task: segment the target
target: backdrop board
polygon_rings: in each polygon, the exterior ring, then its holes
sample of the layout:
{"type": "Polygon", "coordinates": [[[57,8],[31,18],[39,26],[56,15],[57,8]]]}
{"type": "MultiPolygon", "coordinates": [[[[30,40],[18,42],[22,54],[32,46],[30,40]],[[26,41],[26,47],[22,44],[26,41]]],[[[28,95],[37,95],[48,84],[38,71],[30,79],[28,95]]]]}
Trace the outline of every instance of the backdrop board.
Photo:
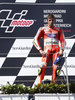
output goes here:
{"type": "Polygon", "coordinates": [[[0,0],[0,3],[11,3],[20,2],[24,2],[27,3],[25,2],[34,3],[55,3],[56,0],[0,0]]]}
{"type": "MultiPolygon", "coordinates": [[[[35,48],[32,43],[35,36],[39,27],[41,27],[47,25],[47,19],[46,21],[47,16],[49,13],[53,13],[56,19],[55,20],[55,25],[56,27],[60,27],[63,30],[66,41],[66,45],[65,47],[63,59],[61,64],[61,68],[64,72],[66,76],[66,68],[67,66],[69,81],[74,82],[75,82],[75,62],[74,64],[75,58],[75,24],[74,19],[75,21],[75,15],[74,11],[75,7],[75,4],[46,4],[42,3],[36,4],[26,4],[20,3],[6,4],[2,3],[4,4],[0,4],[0,84],[6,84],[8,80],[11,84],[16,83],[23,83],[28,86],[32,86],[35,84],[37,84],[37,80],[38,70],[40,66],[41,62],[41,56],[37,50],[35,48]],[[66,61],[65,59],[66,56],[66,61]]],[[[52,72],[52,68],[50,64],[50,62],[46,71],[45,78],[51,79],[52,72]]],[[[41,39],[40,43],[43,49],[43,44],[41,39]]],[[[60,77],[62,77],[63,76],[61,72],[60,77]]]]}

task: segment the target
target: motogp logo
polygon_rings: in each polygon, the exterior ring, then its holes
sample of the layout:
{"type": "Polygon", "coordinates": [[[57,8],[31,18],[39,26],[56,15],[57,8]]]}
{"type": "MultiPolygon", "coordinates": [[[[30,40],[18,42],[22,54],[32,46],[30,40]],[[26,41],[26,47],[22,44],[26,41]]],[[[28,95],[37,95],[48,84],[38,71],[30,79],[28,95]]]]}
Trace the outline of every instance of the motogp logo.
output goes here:
{"type": "Polygon", "coordinates": [[[0,22],[3,22],[1,23],[1,28],[5,28],[5,33],[12,33],[16,27],[30,27],[31,25],[33,25],[34,22],[34,20],[29,20],[29,19],[27,20],[26,19],[22,19],[23,16],[26,16],[27,13],[28,12],[28,10],[23,10],[20,13],[15,13],[12,18],[10,18],[11,12],[12,12],[12,10],[7,10],[7,9],[6,10],[0,10],[0,16],[2,13],[6,13],[7,15],[5,16],[5,18],[0,18],[0,22]],[[17,16],[18,16],[18,17],[17,16]],[[17,17],[17,18],[16,17],[17,17]]]}

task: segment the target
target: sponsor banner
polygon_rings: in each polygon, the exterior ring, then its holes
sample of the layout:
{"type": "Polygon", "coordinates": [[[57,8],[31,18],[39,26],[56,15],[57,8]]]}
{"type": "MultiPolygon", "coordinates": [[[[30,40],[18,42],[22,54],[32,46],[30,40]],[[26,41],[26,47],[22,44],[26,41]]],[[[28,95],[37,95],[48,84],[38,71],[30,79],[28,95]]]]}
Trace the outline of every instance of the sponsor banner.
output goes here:
{"type": "MultiPolygon", "coordinates": [[[[64,66],[67,66],[68,70],[68,74],[70,78],[71,76],[75,77],[75,70],[74,66],[75,54],[75,35],[74,31],[75,23],[74,21],[75,17],[74,11],[75,7],[75,5],[71,5],[65,4],[64,5],[60,4],[53,4],[55,5],[49,4],[19,4],[15,3],[13,4],[0,4],[0,74],[1,84],[6,84],[8,80],[11,84],[16,83],[24,83],[25,85],[29,85],[34,87],[35,84],[37,84],[37,80],[38,80],[37,76],[38,74],[38,70],[41,64],[41,54],[36,49],[33,45],[33,40],[40,26],[41,27],[47,25],[47,16],[49,13],[53,13],[55,17],[55,25],[56,27],[60,27],[63,31],[65,38],[66,42],[65,42],[66,44],[63,58],[61,68],[64,72],[66,76],[66,67],[64,66]],[[31,82],[30,83],[27,81],[31,80],[31,82]],[[3,82],[4,78],[6,78],[5,82],[4,80],[3,82]],[[11,76],[10,79],[7,77],[11,76]],[[12,76],[14,76],[12,81],[12,76]],[[67,60],[67,65],[66,63],[67,60]],[[3,80],[2,79],[3,77],[3,80]]],[[[52,71],[51,60],[46,71],[46,76],[45,80],[47,78],[51,79],[52,73],[52,71]]],[[[54,33],[53,35],[46,34],[49,36],[47,37],[55,37],[54,33]]],[[[43,45],[42,41],[41,39],[40,43],[43,49],[43,45]]],[[[61,76],[63,76],[62,73],[61,76]]]]}
{"type": "Polygon", "coordinates": [[[9,52],[7,57],[27,57],[29,53],[32,48],[33,44],[32,43],[33,39],[16,39],[9,52]]]}
{"type": "Polygon", "coordinates": [[[37,77],[38,73],[38,69],[40,68],[41,62],[41,57],[28,57],[24,63],[21,70],[20,71],[18,75],[19,76],[31,76],[29,75],[35,76],[36,75],[37,77]],[[33,72],[34,72],[34,73],[33,74],[33,72]]]}
{"type": "Polygon", "coordinates": [[[56,19],[55,21],[55,25],[56,27],[60,27],[63,30],[65,37],[69,38],[73,38],[75,37],[74,34],[74,28],[75,24],[74,22],[75,14],[73,14],[74,12],[75,5],[64,5],[60,4],[54,5],[49,4],[51,5],[42,4],[44,5],[40,4],[41,5],[36,4],[30,5],[32,4],[27,5],[29,4],[12,4],[14,5],[8,4],[3,4],[1,5],[0,3],[0,28],[1,34],[0,32],[0,37],[33,37],[35,36],[37,31],[39,27],[47,25],[47,19],[46,19],[48,14],[51,13],[53,13],[56,19]],[[17,7],[17,11],[16,9],[17,7]],[[37,5],[39,6],[36,6],[37,5]]]}

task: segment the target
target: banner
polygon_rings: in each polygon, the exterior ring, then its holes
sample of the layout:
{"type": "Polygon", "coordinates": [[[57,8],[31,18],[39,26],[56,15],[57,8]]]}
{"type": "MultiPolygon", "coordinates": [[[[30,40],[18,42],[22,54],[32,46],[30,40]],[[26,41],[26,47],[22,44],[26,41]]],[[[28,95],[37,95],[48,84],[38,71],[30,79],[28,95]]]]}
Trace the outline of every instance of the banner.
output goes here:
{"type": "MultiPolygon", "coordinates": [[[[75,58],[75,32],[74,34],[75,26],[75,21],[74,23],[75,15],[74,13],[75,5],[64,4],[21,4],[16,3],[12,4],[0,4],[0,76],[1,84],[6,84],[8,80],[11,84],[16,83],[24,83],[25,85],[32,86],[35,84],[37,84],[37,80],[38,70],[40,66],[41,62],[41,57],[40,53],[36,50],[32,43],[35,36],[39,27],[41,27],[47,25],[47,15],[50,13],[54,14],[55,18],[55,25],[56,27],[60,27],[63,30],[66,41],[66,47],[65,45],[64,55],[62,63],[62,69],[66,76],[66,66],[69,66],[67,67],[68,71],[69,81],[71,81],[75,82],[74,77],[75,79],[75,66],[74,62],[75,58]],[[67,61],[67,65],[65,64],[67,61]],[[66,56],[66,60],[65,58],[66,56]]],[[[52,67],[50,67],[50,71],[47,67],[45,78],[47,78],[51,79],[52,75],[52,67]]],[[[40,42],[43,49],[42,39],[40,42]]],[[[61,76],[63,76],[62,73],[61,76]]]]}

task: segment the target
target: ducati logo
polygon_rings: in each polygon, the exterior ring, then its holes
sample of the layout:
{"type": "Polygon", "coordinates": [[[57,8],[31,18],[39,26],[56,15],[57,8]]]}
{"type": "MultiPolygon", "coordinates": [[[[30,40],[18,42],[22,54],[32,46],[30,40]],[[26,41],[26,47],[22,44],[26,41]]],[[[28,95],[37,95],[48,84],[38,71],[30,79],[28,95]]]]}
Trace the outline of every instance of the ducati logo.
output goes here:
{"type": "Polygon", "coordinates": [[[0,14],[4,13],[4,12],[8,14],[4,17],[6,18],[0,18],[0,22],[3,22],[1,24],[1,28],[5,28],[5,33],[12,33],[16,27],[30,27],[32,24],[33,26],[34,20],[31,20],[27,19],[29,20],[23,19],[22,18],[23,16],[27,16],[26,15],[28,11],[29,10],[23,10],[19,13],[15,13],[12,17],[11,19],[10,17],[12,10],[8,10],[7,9],[3,10],[0,10],[0,14]],[[19,16],[18,17],[18,18],[15,17],[19,16]],[[8,24],[10,25],[5,25],[8,24]]]}

